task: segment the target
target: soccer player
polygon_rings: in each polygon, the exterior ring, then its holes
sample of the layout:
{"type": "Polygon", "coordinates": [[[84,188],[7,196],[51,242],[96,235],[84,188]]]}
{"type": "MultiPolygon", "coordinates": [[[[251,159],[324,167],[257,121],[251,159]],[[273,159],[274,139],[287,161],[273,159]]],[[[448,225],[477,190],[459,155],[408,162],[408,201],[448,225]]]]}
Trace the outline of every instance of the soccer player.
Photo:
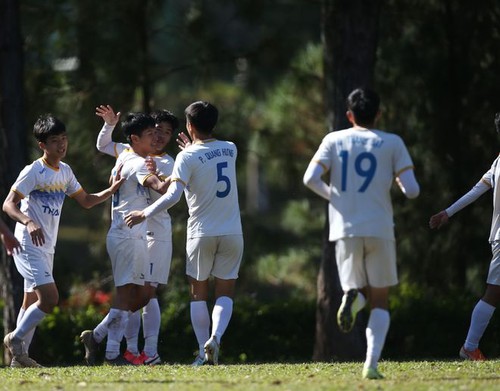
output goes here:
{"type": "Polygon", "coordinates": [[[378,95],[372,90],[359,88],[350,93],[347,100],[347,118],[353,127],[329,133],[323,140],[305,172],[303,180],[305,185],[329,202],[329,240],[336,243],[335,254],[340,279],[344,294],[337,316],[339,327],[343,332],[349,332],[353,327],[357,313],[363,308],[368,296],[371,310],[366,331],[367,351],[362,376],[368,379],[379,379],[383,377],[377,367],[389,327],[388,296],[390,287],[398,284],[393,215],[390,190],[395,179],[401,190],[409,198],[417,197],[420,190],[414,175],[413,164],[404,142],[399,136],[376,129],[375,124],[380,115],[378,95]],[[324,182],[322,175],[329,171],[329,183],[324,182]]]}
{"type": "Polygon", "coordinates": [[[16,222],[15,235],[22,248],[22,252],[13,254],[17,270],[23,276],[25,283],[25,295],[22,309],[19,316],[16,329],[5,336],[4,343],[13,356],[11,363],[11,367],[39,367],[40,365],[27,354],[27,348],[23,347],[25,339],[31,341],[35,328],[48,313],[52,312],[58,301],[59,295],[53,276],[53,261],[62,206],[66,195],[74,199],[85,208],[90,208],[106,200],[118,189],[122,181],[114,182],[107,190],[94,194],[87,194],[78,182],[69,165],[61,161],[66,155],[68,144],[65,125],[51,114],[40,116],[34,125],[33,132],[39,147],[43,152],[43,156],[24,168],[13,185],[3,204],[3,210],[16,222]]]}
{"type": "Polygon", "coordinates": [[[125,219],[127,224],[132,227],[174,205],[180,200],[183,190],[189,209],[189,217],[187,225],[186,262],[186,272],[190,286],[191,300],[190,308],[192,325],[198,342],[199,354],[192,365],[218,364],[219,348],[221,339],[229,324],[233,309],[234,290],[243,254],[243,238],[238,199],[236,176],[237,149],[234,143],[215,139],[213,133],[218,117],[218,109],[209,102],[197,101],[188,106],[185,110],[187,131],[193,143],[186,147],[177,155],[171,177],[171,184],[165,195],[144,210],[134,211],[128,214],[125,219]],[[214,277],[216,301],[212,311],[212,325],[210,333],[210,316],[207,305],[210,275],[214,277]]]}
{"type": "MultiPolygon", "coordinates": [[[[494,161],[489,170],[485,173],[481,179],[471,190],[450,206],[431,217],[429,223],[430,229],[439,228],[448,222],[449,218],[465,207],[473,202],[489,190],[493,188],[493,214],[489,240],[492,251],[492,259],[490,263],[486,284],[486,289],[484,295],[477,303],[472,312],[470,325],[465,342],[459,352],[459,356],[464,360],[482,361],[486,359],[479,348],[479,343],[500,300],[500,197],[498,181],[500,174],[500,155],[494,161]]],[[[500,112],[495,115],[495,124],[497,132],[500,133],[500,112]]]]}
{"type": "MultiPolygon", "coordinates": [[[[85,361],[90,365],[94,364],[98,344],[107,336],[107,340],[105,360],[108,365],[126,365],[133,364],[120,355],[120,344],[125,332],[129,319],[129,311],[134,313],[151,301],[145,283],[148,272],[145,260],[149,260],[147,237],[148,228],[146,224],[140,224],[132,229],[128,228],[124,222],[124,216],[131,210],[148,206],[150,195],[148,187],[164,193],[168,187],[169,182],[162,182],[157,176],[150,173],[145,164],[145,159],[156,150],[157,132],[154,119],[148,115],[140,113],[130,113],[122,123],[122,128],[128,140],[131,149],[120,154],[115,167],[122,166],[122,175],[125,181],[121,189],[113,198],[111,226],[107,236],[107,248],[111,260],[116,291],[112,306],[108,314],[94,330],[86,330],[81,333],[80,338],[85,347],[85,361]]],[[[159,357],[154,358],[159,361],[159,357]]]]}
{"type": "MultiPolygon", "coordinates": [[[[138,344],[138,335],[140,328],[140,312],[138,311],[130,315],[125,334],[127,346],[124,356],[127,360],[135,364],[155,365],[161,362],[157,349],[161,318],[161,313],[157,296],[157,289],[159,284],[167,285],[172,255],[172,242],[171,219],[169,213],[165,210],[147,221],[148,228],[147,234],[149,258],[145,285],[150,299],[148,303],[143,309],[143,333],[145,342],[143,351],[139,353],[138,344]]],[[[178,119],[169,110],[158,110],[151,114],[156,124],[157,135],[155,152],[150,156],[154,163],[156,176],[164,183],[169,184],[169,177],[172,172],[174,159],[166,153],[165,149],[179,125],[178,119]]],[[[97,149],[102,152],[117,157],[131,148],[128,144],[112,142],[112,132],[120,117],[120,113],[115,113],[110,105],[102,105],[96,108],[96,114],[104,119],[104,124],[97,138],[97,149]]],[[[151,190],[150,195],[153,201],[160,197],[161,193],[151,190]]],[[[149,187],[154,178],[150,177],[145,180],[144,186],[149,187]]]]}
{"type": "Polygon", "coordinates": [[[0,239],[4,246],[8,255],[10,256],[16,252],[20,252],[22,248],[20,244],[15,237],[3,220],[0,219],[0,239]]]}

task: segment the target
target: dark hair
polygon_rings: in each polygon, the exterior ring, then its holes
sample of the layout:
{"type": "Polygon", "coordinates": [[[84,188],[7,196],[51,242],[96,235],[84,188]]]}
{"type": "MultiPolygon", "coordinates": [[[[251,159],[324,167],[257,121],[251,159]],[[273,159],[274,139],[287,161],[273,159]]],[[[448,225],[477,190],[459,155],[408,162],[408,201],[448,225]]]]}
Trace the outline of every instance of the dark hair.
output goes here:
{"type": "Polygon", "coordinates": [[[58,135],[62,134],[66,132],[66,128],[64,123],[55,117],[51,114],[44,114],[39,117],[35,123],[33,129],[33,134],[37,141],[45,143],[50,136],[58,135]]]}
{"type": "Polygon", "coordinates": [[[174,132],[178,130],[179,126],[179,121],[177,117],[171,112],[165,109],[161,110],[152,111],[151,116],[154,119],[156,124],[161,124],[159,123],[165,122],[169,123],[171,125],[174,132]]]}
{"type": "Polygon", "coordinates": [[[207,135],[211,133],[215,127],[218,119],[218,111],[216,107],[210,103],[205,101],[198,101],[191,104],[185,109],[185,113],[187,121],[195,127],[197,131],[207,135]]]}
{"type": "Polygon", "coordinates": [[[128,142],[132,142],[130,136],[133,135],[141,136],[143,131],[149,128],[155,128],[155,121],[150,115],[142,113],[129,113],[121,123],[122,129],[126,137],[128,142]]]}
{"type": "Polygon", "coordinates": [[[367,126],[373,125],[377,114],[379,110],[380,98],[376,92],[367,88],[357,88],[350,93],[347,99],[347,108],[353,113],[355,121],[358,125],[367,126]]]}

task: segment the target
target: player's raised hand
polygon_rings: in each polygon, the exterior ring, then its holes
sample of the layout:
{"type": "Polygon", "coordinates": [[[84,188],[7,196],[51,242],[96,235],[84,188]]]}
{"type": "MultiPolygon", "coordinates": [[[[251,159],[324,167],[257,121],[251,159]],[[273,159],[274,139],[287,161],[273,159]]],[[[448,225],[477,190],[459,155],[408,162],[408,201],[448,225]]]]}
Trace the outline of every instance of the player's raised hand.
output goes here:
{"type": "Polygon", "coordinates": [[[112,194],[114,194],[125,180],[125,178],[121,177],[121,173],[123,166],[123,164],[121,164],[116,168],[116,172],[113,172],[113,173],[110,178],[110,190],[112,194]]]}
{"type": "Polygon", "coordinates": [[[113,109],[110,105],[101,105],[97,107],[96,108],[96,115],[100,117],[104,120],[106,124],[113,126],[114,126],[118,123],[121,113],[122,112],[115,113],[113,109]]]}
{"type": "Polygon", "coordinates": [[[444,210],[430,217],[429,226],[432,229],[439,228],[448,222],[449,218],[449,217],[446,212],[444,210]]]}
{"type": "Polygon", "coordinates": [[[146,168],[147,168],[149,172],[154,173],[154,174],[157,173],[157,165],[155,160],[150,156],[148,156],[147,158],[146,156],[145,162],[146,168]]]}
{"type": "Polygon", "coordinates": [[[130,213],[125,216],[124,220],[126,224],[129,228],[131,228],[135,225],[139,224],[145,220],[145,217],[143,211],[131,211],[130,213]]]}
{"type": "Polygon", "coordinates": [[[183,132],[179,133],[177,138],[176,141],[177,142],[180,149],[183,150],[186,148],[188,148],[192,143],[191,139],[183,132]]]}

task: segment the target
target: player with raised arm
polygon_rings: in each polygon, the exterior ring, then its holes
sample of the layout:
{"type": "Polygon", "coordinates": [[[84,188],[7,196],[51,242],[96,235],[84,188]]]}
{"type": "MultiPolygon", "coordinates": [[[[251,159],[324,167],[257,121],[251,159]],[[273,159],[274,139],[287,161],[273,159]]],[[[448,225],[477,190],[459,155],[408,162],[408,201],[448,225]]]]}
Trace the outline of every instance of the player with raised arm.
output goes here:
{"type": "Polygon", "coordinates": [[[156,150],[156,144],[157,134],[152,116],[140,113],[130,113],[122,123],[122,128],[129,142],[131,149],[119,155],[116,165],[122,165],[122,176],[126,179],[118,193],[113,197],[112,212],[112,222],[107,237],[107,248],[111,260],[116,291],[110,311],[103,321],[93,330],[85,330],[80,336],[85,348],[85,359],[89,365],[93,365],[98,344],[107,336],[106,355],[106,363],[113,365],[125,365],[132,364],[120,355],[120,344],[125,332],[129,317],[129,311],[135,312],[148,303],[149,299],[147,290],[144,285],[147,273],[145,260],[149,260],[147,245],[147,224],[140,224],[132,229],[128,228],[124,222],[124,216],[130,211],[138,207],[146,207],[149,203],[150,194],[146,182],[152,181],[151,187],[159,190],[165,186],[164,192],[168,184],[162,182],[146,168],[145,159],[156,150]]]}
{"type": "MultiPolygon", "coordinates": [[[[150,298],[142,313],[143,321],[144,349],[140,353],[138,347],[138,335],[140,328],[141,315],[139,310],[130,315],[125,334],[127,346],[124,356],[127,360],[135,364],[155,365],[161,362],[157,349],[161,318],[161,313],[157,296],[157,289],[160,284],[167,285],[172,255],[172,240],[171,219],[168,212],[164,211],[148,221],[148,229],[147,234],[149,258],[147,264],[146,289],[150,298]]],[[[174,159],[166,153],[165,149],[179,125],[178,119],[168,110],[157,110],[151,114],[156,124],[156,150],[148,159],[154,164],[156,176],[148,177],[143,186],[158,189],[150,192],[151,200],[155,202],[167,189],[173,167],[174,159]],[[163,183],[158,185],[156,178],[163,183]]],[[[113,108],[108,105],[102,105],[96,108],[96,114],[102,118],[105,122],[97,138],[97,147],[99,151],[116,157],[130,149],[128,144],[112,142],[112,132],[120,117],[120,113],[115,114],[113,108]]]]}
{"type": "Polygon", "coordinates": [[[27,350],[36,327],[48,313],[52,312],[59,299],[59,293],[53,277],[53,261],[62,207],[66,195],[74,199],[82,206],[87,209],[105,201],[116,191],[121,184],[122,180],[113,183],[107,190],[94,194],[87,194],[77,180],[70,166],[61,161],[66,155],[68,144],[65,125],[58,119],[48,114],[39,117],[34,126],[33,132],[39,147],[43,152],[43,156],[24,168],[13,185],[3,204],[3,210],[16,222],[15,235],[22,247],[22,251],[13,254],[17,270],[24,277],[25,291],[23,305],[17,320],[17,328],[5,336],[4,343],[13,356],[11,363],[11,367],[40,367],[38,363],[29,357],[27,350]]]}
{"type": "Polygon", "coordinates": [[[349,332],[353,326],[358,312],[363,308],[368,296],[371,310],[366,331],[367,351],[362,376],[368,379],[379,379],[383,377],[378,370],[378,362],[384,345],[390,322],[388,307],[389,287],[398,284],[393,214],[390,192],[393,182],[397,182],[403,193],[409,198],[417,197],[420,190],[413,171],[413,164],[404,142],[399,136],[379,130],[374,127],[379,115],[379,97],[373,90],[359,88],[350,93],[347,100],[347,118],[353,127],[329,133],[323,140],[305,172],[303,180],[305,185],[329,202],[329,240],[336,243],[335,254],[340,280],[344,294],[337,316],[339,328],[344,332],[349,332]],[[325,182],[321,177],[329,171],[329,182],[325,182]]]}
{"type": "MultiPolygon", "coordinates": [[[[500,155],[494,161],[489,170],[485,173],[481,179],[471,190],[450,206],[431,217],[429,223],[430,228],[434,229],[438,229],[448,222],[449,218],[468,205],[472,203],[489,190],[493,189],[493,214],[489,240],[492,251],[492,259],[490,263],[485,292],[481,299],[477,302],[472,312],[470,326],[464,344],[459,351],[459,355],[462,359],[476,361],[487,360],[479,348],[479,343],[500,300],[500,192],[498,181],[500,174],[500,155]]],[[[500,133],[500,112],[495,115],[495,124],[497,133],[500,133]]]]}
{"type": "Polygon", "coordinates": [[[166,194],[147,208],[129,213],[125,221],[131,227],[176,204],[184,191],[189,210],[189,217],[187,225],[186,264],[186,272],[190,286],[191,300],[191,322],[199,345],[199,354],[192,365],[217,364],[221,339],[228,326],[232,315],[234,290],[243,254],[243,240],[236,179],[236,165],[237,151],[235,143],[214,139],[213,131],[218,119],[218,109],[208,102],[199,101],[191,104],[185,110],[188,133],[193,143],[186,147],[177,155],[171,178],[172,182],[166,194]],[[209,289],[209,279],[214,276],[216,301],[212,311],[211,322],[207,304],[209,289]]]}

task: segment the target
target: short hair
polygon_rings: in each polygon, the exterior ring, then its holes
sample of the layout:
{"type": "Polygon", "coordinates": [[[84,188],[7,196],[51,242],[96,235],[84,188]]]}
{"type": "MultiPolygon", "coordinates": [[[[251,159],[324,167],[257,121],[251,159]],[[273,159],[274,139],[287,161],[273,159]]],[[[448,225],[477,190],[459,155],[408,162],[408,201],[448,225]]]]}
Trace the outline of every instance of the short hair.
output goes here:
{"type": "Polygon", "coordinates": [[[151,115],[157,125],[163,122],[167,122],[171,125],[174,132],[178,130],[179,126],[179,121],[177,117],[171,112],[169,110],[163,109],[161,110],[157,110],[152,112],[151,115]]]}
{"type": "Polygon", "coordinates": [[[185,113],[187,121],[195,127],[197,131],[206,135],[211,134],[218,120],[218,111],[216,107],[210,103],[205,101],[198,101],[191,104],[185,109],[185,113]]]}
{"type": "Polygon", "coordinates": [[[143,113],[128,113],[125,118],[121,123],[122,129],[129,143],[131,142],[131,135],[141,136],[143,131],[149,128],[155,128],[155,121],[150,115],[143,113]]]}
{"type": "Polygon", "coordinates": [[[357,88],[350,93],[347,99],[347,107],[352,113],[357,124],[364,126],[373,124],[379,110],[380,102],[380,98],[376,92],[368,88],[357,88]]]}
{"type": "Polygon", "coordinates": [[[66,127],[64,123],[50,113],[48,114],[44,114],[40,116],[35,123],[33,129],[33,134],[37,141],[46,143],[48,137],[62,134],[66,132],[66,127]]]}

